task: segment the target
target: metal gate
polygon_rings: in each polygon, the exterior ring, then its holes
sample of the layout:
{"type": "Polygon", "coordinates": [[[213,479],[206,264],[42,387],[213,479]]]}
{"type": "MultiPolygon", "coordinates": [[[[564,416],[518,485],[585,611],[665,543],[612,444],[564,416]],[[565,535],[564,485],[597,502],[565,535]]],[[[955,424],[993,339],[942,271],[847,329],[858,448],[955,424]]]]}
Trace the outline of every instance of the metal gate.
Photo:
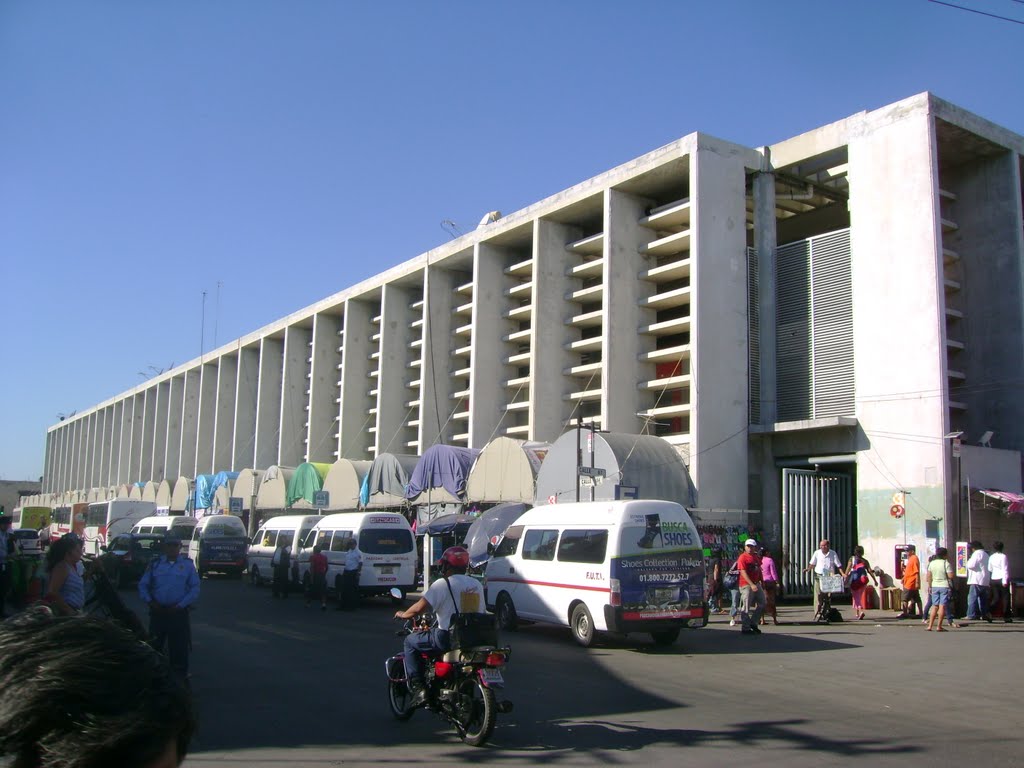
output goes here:
{"type": "Polygon", "coordinates": [[[851,475],[822,473],[810,470],[783,469],[782,498],[782,541],[784,570],[783,579],[786,595],[811,596],[813,574],[803,572],[812,554],[822,539],[829,539],[832,547],[844,562],[852,551],[855,536],[853,494],[853,479],[851,475]]]}

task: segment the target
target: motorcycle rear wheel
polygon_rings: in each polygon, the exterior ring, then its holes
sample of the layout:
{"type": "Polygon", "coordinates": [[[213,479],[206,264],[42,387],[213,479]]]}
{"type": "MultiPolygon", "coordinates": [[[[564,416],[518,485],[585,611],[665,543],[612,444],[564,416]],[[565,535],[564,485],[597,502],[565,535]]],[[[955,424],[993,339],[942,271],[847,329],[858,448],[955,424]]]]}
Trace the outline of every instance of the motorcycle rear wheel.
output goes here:
{"type": "Polygon", "coordinates": [[[462,740],[472,746],[483,746],[492,734],[496,724],[497,712],[497,705],[494,692],[474,677],[464,679],[458,686],[458,698],[456,708],[457,729],[462,740]]]}
{"type": "Polygon", "coordinates": [[[388,680],[388,699],[390,708],[393,715],[398,721],[405,721],[411,718],[416,711],[414,707],[410,706],[411,695],[405,682],[388,680]]]}

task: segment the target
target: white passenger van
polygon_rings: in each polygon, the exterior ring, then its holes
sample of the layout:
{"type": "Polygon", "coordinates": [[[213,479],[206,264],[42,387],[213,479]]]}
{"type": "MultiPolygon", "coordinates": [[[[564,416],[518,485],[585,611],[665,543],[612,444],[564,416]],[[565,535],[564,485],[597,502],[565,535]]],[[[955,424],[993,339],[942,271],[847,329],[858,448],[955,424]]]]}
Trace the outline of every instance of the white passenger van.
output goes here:
{"type": "Polygon", "coordinates": [[[272,558],[276,549],[282,542],[291,546],[292,568],[292,580],[299,583],[298,555],[304,542],[317,523],[322,519],[322,515],[286,515],[271,518],[264,522],[253,538],[249,546],[246,561],[246,566],[250,582],[255,585],[269,581],[272,577],[272,558]]]}
{"type": "Polygon", "coordinates": [[[128,533],[137,521],[155,513],[155,503],[138,500],[117,499],[108,501],[90,503],[85,514],[83,537],[84,541],[84,554],[97,556],[102,553],[102,549],[114,536],[124,533],[128,533]]]}
{"type": "Polygon", "coordinates": [[[188,543],[188,557],[193,560],[200,578],[212,571],[220,572],[239,577],[243,575],[246,563],[246,554],[249,541],[246,529],[240,518],[229,514],[213,514],[198,519],[191,539],[188,543]]]}
{"type": "Polygon", "coordinates": [[[362,558],[362,565],[359,583],[361,596],[384,594],[397,587],[404,594],[414,588],[416,568],[416,550],[414,537],[408,521],[402,514],[382,512],[347,512],[324,516],[310,532],[298,557],[299,577],[304,587],[309,585],[309,558],[315,545],[319,544],[328,560],[327,587],[340,592],[348,541],[355,536],[362,558]]]}
{"type": "Polygon", "coordinates": [[[632,500],[544,505],[525,512],[496,545],[486,567],[485,590],[488,607],[495,610],[500,628],[514,629],[518,619],[568,626],[581,646],[591,646],[600,630],[621,633],[648,632],[659,646],[674,643],[681,628],[706,626],[708,617],[704,602],[705,578],[701,539],[685,508],[673,502],[632,500]]]}
{"type": "Polygon", "coordinates": [[[138,521],[131,529],[131,533],[150,534],[161,535],[170,533],[179,537],[183,542],[187,542],[192,538],[197,521],[195,517],[180,515],[158,515],[144,518],[138,521]]]}

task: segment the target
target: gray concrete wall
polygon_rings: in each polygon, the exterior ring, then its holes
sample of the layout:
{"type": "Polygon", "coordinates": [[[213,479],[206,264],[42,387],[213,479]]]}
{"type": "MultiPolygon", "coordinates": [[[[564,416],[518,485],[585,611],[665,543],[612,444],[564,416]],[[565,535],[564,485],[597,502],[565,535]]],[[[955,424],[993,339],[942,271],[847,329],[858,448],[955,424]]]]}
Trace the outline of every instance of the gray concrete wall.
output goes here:
{"type": "Polygon", "coordinates": [[[372,385],[369,375],[371,368],[370,354],[377,347],[371,337],[376,332],[371,320],[379,310],[379,305],[369,301],[351,300],[346,302],[343,338],[343,365],[341,373],[341,396],[339,457],[364,460],[373,458],[372,448],[375,443],[367,428],[374,423],[367,413],[374,403],[368,395],[372,385]]]}
{"type": "Polygon", "coordinates": [[[306,460],[318,462],[334,462],[338,455],[337,442],[339,418],[339,381],[342,356],[340,350],[342,340],[340,334],[342,317],[336,314],[318,313],[314,318],[310,385],[308,442],[306,460]]]}
{"type": "MultiPolygon", "coordinates": [[[[162,381],[157,385],[157,389],[153,451],[153,473],[151,479],[158,481],[163,480],[166,476],[167,441],[170,399],[170,381],[162,381]]],[[[108,475],[105,471],[103,485],[109,486],[111,483],[108,475]]]]}
{"type": "Polygon", "coordinates": [[[202,382],[202,366],[188,370],[185,376],[182,416],[180,475],[194,479],[196,475],[197,463],[197,448],[199,433],[200,406],[202,382]]]}
{"type": "Polygon", "coordinates": [[[455,274],[438,266],[431,266],[426,270],[423,313],[423,343],[421,347],[421,368],[419,445],[416,453],[421,453],[433,443],[449,443],[455,431],[450,420],[452,384],[448,374],[452,351],[455,346],[452,321],[458,281],[455,274]]]}
{"type": "Polygon", "coordinates": [[[506,286],[504,271],[505,264],[504,249],[487,244],[480,243],[474,255],[473,320],[470,387],[469,448],[482,448],[495,433],[504,414],[504,381],[508,376],[508,368],[504,363],[508,346],[499,341],[510,331],[510,325],[504,317],[507,306],[504,290],[506,286]]]}
{"type": "Polygon", "coordinates": [[[224,355],[219,360],[217,374],[217,392],[214,431],[213,456],[213,472],[232,469],[235,405],[238,371],[238,355],[224,355]]]}
{"type": "Polygon", "coordinates": [[[308,395],[310,363],[310,345],[313,330],[304,326],[291,326],[286,329],[284,353],[280,431],[280,449],[277,463],[286,466],[297,466],[305,461],[307,450],[308,395]]]}
{"type": "Polygon", "coordinates": [[[260,348],[258,344],[239,348],[236,386],[232,462],[232,469],[255,468],[255,441],[257,417],[258,387],[260,360],[260,348]]]}
{"type": "Polygon", "coordinates": [[[746,170],[744,159],[704,138],[691,160],[691,378],[691,435],[689,471],[697,487],[701,507],[747,508],[747,450],[748,354],[745,190],[746,170]]]}
{"type": "Polygon", "coordinates": [[[255,446],[255,468],[264,469],[278,463],[280,441],[282,372],[283,368],[284,341],[282,337],[264,337],[261,341],[260,362],[258,382],[256,439],[255,446]]]}
{"type": "Polygon", "coordinates": [[[415,434],[409,427],[409,421],[414,419],[405,403],[418,395],[418,391],[408,388],[408,382],[420,378],[419,371],[409,368],[409,361],[414,357],[409,345],[413,337],[409,325],[416,318],[410,307],[411,293],[400,286],[388,284],[382,290],[379,356],[378,362],[376,431],[377,453],[405,453],[409,450],[405,445],[415,434]]]}
{"type": "MultiPolygon", "coordinates": [[[[166,457],[164,477],[172,482],[181,475],[181,452],[185,379],[183,375],[174,377],[169,380],[170,388],[169,393],[168,422],[166,442],[166,457]]],[[[116,484],[116,480],[111,484],[116,484]]]]}

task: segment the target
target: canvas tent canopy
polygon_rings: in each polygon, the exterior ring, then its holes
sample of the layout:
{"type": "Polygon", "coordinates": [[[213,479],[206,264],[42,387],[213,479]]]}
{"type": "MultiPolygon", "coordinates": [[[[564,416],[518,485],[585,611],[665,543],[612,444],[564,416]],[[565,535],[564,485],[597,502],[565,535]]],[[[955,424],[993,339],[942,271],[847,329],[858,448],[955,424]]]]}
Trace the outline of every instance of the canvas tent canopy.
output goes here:
{"type": "Polygon", "coordinates": [[[364,508],[382,508],[401,507],[405,505],[405,494],[409,479],[419,460],[418,456],[383,453],[374,459],[369,470],[363,480],[360,492],[360,506],[364,508]]]}
{"type": "Polygon", "coordinates": [[[160,484],[155,481],[149,481],[145,483],[142,492],[142,500],[155,503],[157,492],[160,484]]]}
{"type": "Polygon", "coordinates": [[[329,505],[324,509],[333,511],[356,510],[359,504],[360,490],[364,479],[368,473],[372,463],[368,461],[356,461],[345,459],[340,459],[331,465],[324,481],[322,490],[329,493],[329,505]]]}
{"type": "Polygon", "coordinates": [[[417,463],[406,490],[405,496],[411,505],[442,503],[447,504],[457,504],[465,501],[466,482],[471,468],[480,451],[474,449],[438,444],[427,449],[417,463]]]}
{"type": "Polygon", "coordinates": [[[238,476],[235,480],[232,489],[232,495],[242,499],[243,510],[248,511],[252,508],[253,497],[257,495],[263,474],[263,471],[250,468],[245,468],[239,472],[238,476]]]}
{"type": "Polygon", "coordinates": [[[308,508],[312,507],[314,494],[322,489],[324,480],[331,466],[326,463],[314,463],[308,462],[300,465],[296,468],[288,482],[286,499],[288,507],[308,508]]]}
{"type": "Polygon", "coordinates": [[[256,507],[262,520],[268,519],[271,513],[280,513],[287,509],[287,490],[288,484],[295,470],[294,468],[273,465],[267,469],[262,478],[256,500],[256,507]]]}
{"type": "Polygon", "coordinates": [[[193,511],[189,509],[192,492],[192,479],[183,476],[178,478],[175,482],[171,498],[170,511],[173,514],[185,513],[193,511]]]}
{"type": "MultiPolygon", "coordinates": [[[[127,484],[122,484],[117,487],[116,499],[128,499],[131,491],[131,487],[127,484]]],[[[76,494],[75,502],[79,501],[76,494]]]]}
{"type": "Polygon", "coordinates": [[[470,502],[481,503],[521,502],[532,504],[535,497],[536,477],[550,447],[547,443],[525,442],[502,436],[488,442],[476,457],[466,483],[465,499],[470,502]]]}
{"type": "Polygon", "coordinates": [[[142,494],[143,484],[136,483],[131,486],[128,498],[131,500],[142,500],[142,494]]]}
{"type": "MultiPolygon", "coordinates": [[[[673,501],[689,508],[697,504],[697,494],[683,461],[672,445],[660,437],[619,433],[593,433],[593,466],[605,474],[591,487],[584,487],[577,475],[577,432],[573,430],[564,434],[553,443],[537,477],[536,504],[576,502],[578,484],[580,501],[600,501],[613,500],[623,491],[636,494],[631,498],[673,501]]],[[[578,437],[583,445],[582,465],[591,467],[591,457],[587,447],[587,437],[583,435],[578,437]]]]}
{"type": "Polygon", "coordinates": [[[170,480],[164,479],[158,484],[154,500],[157,507],[170,508],[173,489],[173,484],[170,480]]]}

